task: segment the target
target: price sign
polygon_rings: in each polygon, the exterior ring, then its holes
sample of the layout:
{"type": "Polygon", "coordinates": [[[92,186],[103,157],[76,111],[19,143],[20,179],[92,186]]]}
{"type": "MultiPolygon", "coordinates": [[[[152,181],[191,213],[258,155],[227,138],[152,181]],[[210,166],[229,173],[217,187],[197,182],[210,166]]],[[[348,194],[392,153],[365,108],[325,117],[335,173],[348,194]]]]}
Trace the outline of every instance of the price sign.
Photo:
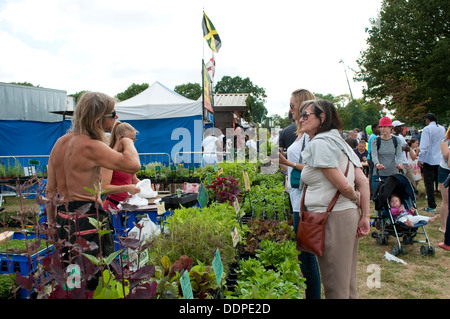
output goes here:
{"type": "Polygon", "coordinates": [[[239,216],[239,213],[240,209],[238,199],[236,198],[234,202],[234,208],[237,216],[239,216]]]}
{"type": "Polygon", "coordinates": [[[219,249],[217,249],[212,263],[213,265],[214,272],[219,286],[220,288],[220,284],[223,271],[223,265],[220,256],[219,249]]]}
{"type": "Polygon", "coordinates": [[[181,274],[180,280],[180,284],[181,286],[184,298],[185,299],[193,299],[193,293],[191,283],[190,281],[188,272],[185,270],[183,270],[181,274]]]}
{"type": "Polygon", "coordinates": [[[249,191],[250,189],[250,183],[248,175],[249,174],[245,171],[243,171],[243,176],[244,180],[245,190],[249,191]]]}
{"type": "Polygon", "coordinates": [[[238,232],[238,231],[236,227],[233,227],[233,229],[231,233],[232,239],[233,247],[237,247],[236,246],[238,243],[240,238],[238,232]]]}
{"type": "Polygon", "coordinates": [[[165,202],[163,201],[161,201],[157,203],[157,214],[160,215],[164,215],[166,211],[165,206],[165,202]]]}

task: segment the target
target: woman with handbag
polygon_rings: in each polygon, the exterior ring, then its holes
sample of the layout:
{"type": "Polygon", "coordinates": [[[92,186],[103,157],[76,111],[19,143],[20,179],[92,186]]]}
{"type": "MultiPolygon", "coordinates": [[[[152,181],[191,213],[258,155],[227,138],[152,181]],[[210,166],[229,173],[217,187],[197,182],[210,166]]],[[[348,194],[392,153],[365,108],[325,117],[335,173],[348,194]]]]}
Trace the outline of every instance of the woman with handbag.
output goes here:
{"type": "MultiPolygon", "coordinates": [[[[325,100],[312,100],[302,103],[300,111],[301,132],[308,134],[311,139],[302,154],[305,165],[302,171],[301,182],[306,185],[303,190],[298,234],[312,236],[306,230],[303,216],[316,216],[325,217],[323,248],[317,256],[326,299],[337,298],[342,299],[357,298],[357,292],[356,269],[359,238],[368,234],[370,229],[369,221],[370,215],[370,196],[369,181],[363,172],[360,160],[338,132],[342,127],[342,122],[333,104],[325,100]]],[[[317,242],[312,242],[312,246],[316,246],[317,242]]]]}
{"type": "MultiPolygon", "coordinates": [[[[301,103],[315,98],[313,94],[307,90],[303,89],[299,89],[292,92],[290,100],[290,110],[295,121],[297,128],[296,134],[298,138],[287,148],[287,160],[280,151],[279,156],[279,165],[287,165],[288,180],[287,184],[293,212],[293,224],[295,233],[297,233],[299,219],[300,205],[300,201],[302,193],[300,186],[300,178],[303,165],[301,154],[309,140],[309,136],[300,132],[300,115],[299,111],[301,103]]],[[[306,299],[321,299],[321,288],[320,275],[317,260],[315,255],[305,251],[302,251],[299,256],[301,270],[304,278],[306,279],[306,299]]]]}

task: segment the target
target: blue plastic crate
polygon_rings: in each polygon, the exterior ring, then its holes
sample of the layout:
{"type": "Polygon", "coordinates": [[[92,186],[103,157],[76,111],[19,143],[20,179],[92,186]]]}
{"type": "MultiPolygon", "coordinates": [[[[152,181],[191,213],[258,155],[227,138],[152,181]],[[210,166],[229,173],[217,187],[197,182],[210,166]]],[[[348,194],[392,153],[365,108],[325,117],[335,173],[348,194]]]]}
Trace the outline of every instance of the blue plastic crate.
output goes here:
{"type": "Polygon", "coordinates": [[[132,229],[141,219],[147,215],[151,221],[158,225],[162,224],[161,223],[161,219],[165,221],[167,217],[174,213],[170,210],[166,211],[163,215],[159,216],[158,215],[156,210],[150,210],[148,211],[133,211],[121,212],[117,215],[112,215],[113,226],[114,226],[117,235],[126,236],[128,231],[132,229]]]}
{"type": "MultiPolygon", "coordinates": [[[[4,274],[13,273],[19,272],[22,276],[26,276],[30,273],[36,271],[38,266],[38,262],[41,262],[42,258],[51,254],[54,250],[54,246],[50,245],[49,247],[35,253],[28,258],[27,254],[20,254],[1,252],[0,255],[0,274],[4,274]]],[[[11,238],[12,239],[24,239],[25,237],[28,239],[34,239],[35,235],[32,233],[28,233],[25,235],[21,232],[15,232],[11,238]]]]}

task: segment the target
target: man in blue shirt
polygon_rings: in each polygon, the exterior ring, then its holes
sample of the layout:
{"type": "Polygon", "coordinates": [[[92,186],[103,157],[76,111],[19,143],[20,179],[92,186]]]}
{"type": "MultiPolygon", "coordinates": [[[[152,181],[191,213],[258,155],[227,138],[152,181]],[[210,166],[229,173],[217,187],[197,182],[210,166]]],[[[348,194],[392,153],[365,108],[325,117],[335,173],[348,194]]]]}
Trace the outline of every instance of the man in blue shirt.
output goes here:
{"type": "Polygon", "coordinates": [[[437,178],[437,173],[441,157],[440,143],[444,138],[446,131],[444,127],[437,124],[437,119],[433,113],[428,113],[425,117],[425,121],[426,127],[422,130],[420,144],[419,146],[420,152],[418,156],[418,164],[422,171],[427,196],[428,206],[429,207],[423,208],[423,211],[430,212],[436,212],[436,205],[434,189],[434,185],[437,178]]]}

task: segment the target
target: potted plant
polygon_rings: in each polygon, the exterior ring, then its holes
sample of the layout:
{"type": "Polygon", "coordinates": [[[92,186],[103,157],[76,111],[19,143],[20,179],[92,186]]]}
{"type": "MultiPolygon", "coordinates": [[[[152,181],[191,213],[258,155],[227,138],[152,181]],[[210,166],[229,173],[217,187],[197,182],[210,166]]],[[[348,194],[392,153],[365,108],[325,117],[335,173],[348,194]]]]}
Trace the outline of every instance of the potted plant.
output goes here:
{"type": "Polygon", "coordinates": [[[6,166],[2,164],[0,164],[0,179],[4,179],[6,178],[6,174],[7,170],[6,166]]]}

